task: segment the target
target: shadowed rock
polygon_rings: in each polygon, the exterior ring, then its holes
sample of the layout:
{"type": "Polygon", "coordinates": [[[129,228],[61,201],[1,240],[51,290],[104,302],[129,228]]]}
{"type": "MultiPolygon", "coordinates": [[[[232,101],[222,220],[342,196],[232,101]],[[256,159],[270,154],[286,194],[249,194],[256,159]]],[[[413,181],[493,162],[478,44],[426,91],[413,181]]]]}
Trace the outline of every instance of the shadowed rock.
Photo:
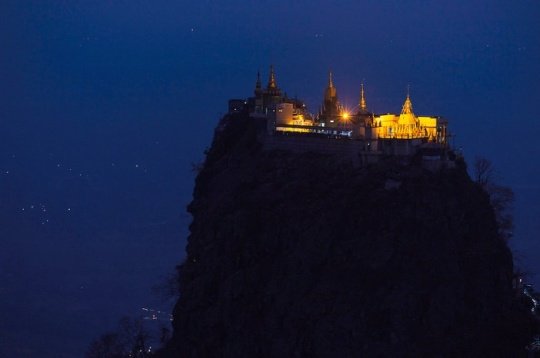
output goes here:
{"type": "Polygon", "coordinates": [[[404,166],[388,158],[370,167],[356,168],[334,155],[263,150],[256,137],[264,125],[240,114],[222,119],[204,166],[197,177],[193,200],[188,209],[193,216],[186,260],[179,268],[180,298],[174,310],[174,335],[162,352],[163,356],[194,357],[319,357],[518,356],[530,340],[531,324],[524,309],[515,300],[511,285],[513,266],[511,252],[498,234],[496,220],[486,192],[468,177],[463,161],[454,169],[432,173],[412,164],[404,166]]]}

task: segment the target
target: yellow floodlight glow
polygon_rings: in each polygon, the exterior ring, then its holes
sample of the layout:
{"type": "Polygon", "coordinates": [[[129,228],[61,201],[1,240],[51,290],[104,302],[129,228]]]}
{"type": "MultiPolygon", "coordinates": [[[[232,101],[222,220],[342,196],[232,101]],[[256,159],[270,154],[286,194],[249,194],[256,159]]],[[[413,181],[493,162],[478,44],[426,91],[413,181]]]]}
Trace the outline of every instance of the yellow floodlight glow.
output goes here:
{"type": "Polygon", "coordinates": [[[350,113],[346,111],[345,110],[342,114],[342,118],[345,120],[348,120],[350,117],[350,113]]]}

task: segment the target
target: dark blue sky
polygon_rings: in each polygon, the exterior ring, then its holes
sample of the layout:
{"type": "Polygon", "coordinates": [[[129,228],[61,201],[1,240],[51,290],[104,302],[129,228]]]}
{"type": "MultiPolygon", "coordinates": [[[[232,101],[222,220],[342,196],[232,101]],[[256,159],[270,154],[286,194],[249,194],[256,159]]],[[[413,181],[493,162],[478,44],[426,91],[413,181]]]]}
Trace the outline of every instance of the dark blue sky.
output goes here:
{"type": "Polygon", "coordinates": [[[499,173],[499,182],[512,186],[516,193],[516,231],[512,244],[520,267],[537,274],[530,279],[540,287],[540,188],[539,145],[540,126],[537,116],[540,97],[540,4],[537,0],[378,1],[210,1],[188,2],[127,0],[113,1],[5,1],[0,2],[0,283],[0,337],[0,356],[25,346],[28,356],[58,356],[59,349],[77,357],[95,335],[112,328],[122,314],[135,314],[146,304],[161,305],[149,289],[181,261],[189,219],[184,208],[190,200],[193,182],[191,163],[199,162],[229,98],[250,96],[258,68],[266,78],[270,62],[276,66],[278,84],[290,95],[299,95],[315,111],[322,97],[328,70],[332,70],[340,99],[347,105],[356,104],[360,83],[365,81],[369,108],[377,112],[399,112],[409,84],[416,114],[444,115],[469,161],[479,154],[492,160],[499,173]]]}

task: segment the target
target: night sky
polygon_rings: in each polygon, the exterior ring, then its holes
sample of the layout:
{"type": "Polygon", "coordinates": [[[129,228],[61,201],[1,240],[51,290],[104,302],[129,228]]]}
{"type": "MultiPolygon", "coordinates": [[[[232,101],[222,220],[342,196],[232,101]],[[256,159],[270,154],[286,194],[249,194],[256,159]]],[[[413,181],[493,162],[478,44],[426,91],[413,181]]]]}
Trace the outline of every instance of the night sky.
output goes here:
{"type": "Polygon", "coordinates": [[[290,95],[304,99],[314,113],[321,100],[330,69],[342,103],[351,107],[357,103],[361,82],[365,82],[368,107],[375,112],[399,112],[409,84],[415,113],[447,117],[457,145],[471,163],[476,156],[484,156],[493,161],[500,182],[515,190],[515,235],[511,243],[519,267],[531,274],[528,279],[540,289],[540,147],[537,140],[540,135],[540,2],[536,0],[501,1],[497,0],[416,1],[392,0],[347,1],[161,1],[1,0],[0,5],[0,356],[80,357],[92,339],[114,327],[121,315],[139,316],[143,307],[170,309],[170,301],[165,301],[152,290],[182,261],[190,218],[185,210],[193,189],[193,165],[202,161],[218,119],[226,111],[227,99],[250,97],[259,68],[265,81],[270,63],[275,65],[278,85],[290,95]]]}

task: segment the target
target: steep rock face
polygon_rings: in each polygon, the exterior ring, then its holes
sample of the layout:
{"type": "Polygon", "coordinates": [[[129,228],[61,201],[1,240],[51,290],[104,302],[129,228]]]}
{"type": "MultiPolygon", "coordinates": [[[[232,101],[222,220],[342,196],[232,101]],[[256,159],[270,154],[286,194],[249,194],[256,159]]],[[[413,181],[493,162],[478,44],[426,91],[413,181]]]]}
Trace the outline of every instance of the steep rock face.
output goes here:
{"type": "Polygon", "coordinates": [[[403,166],[388,160],[367,168],[356,168],[331,156],[313,153],[296,154],[282,151],[263,151],[257,139],[259,123],[240,114],[222,121],[204,165],[197,178],[193,201],[188,208],[193,216],[186,260],[180,267],[180,298],[174,310],[174,335],[163,352],[165,356],[198,357],[289,357],[462,356],[513,356],[527,344],[527,320],[515,303],[511,287],[512,257],[506,245],[497,235],[497,226],[487,195],[468,178],[464,167],[432,174],[415,165],[403,166]]]}

